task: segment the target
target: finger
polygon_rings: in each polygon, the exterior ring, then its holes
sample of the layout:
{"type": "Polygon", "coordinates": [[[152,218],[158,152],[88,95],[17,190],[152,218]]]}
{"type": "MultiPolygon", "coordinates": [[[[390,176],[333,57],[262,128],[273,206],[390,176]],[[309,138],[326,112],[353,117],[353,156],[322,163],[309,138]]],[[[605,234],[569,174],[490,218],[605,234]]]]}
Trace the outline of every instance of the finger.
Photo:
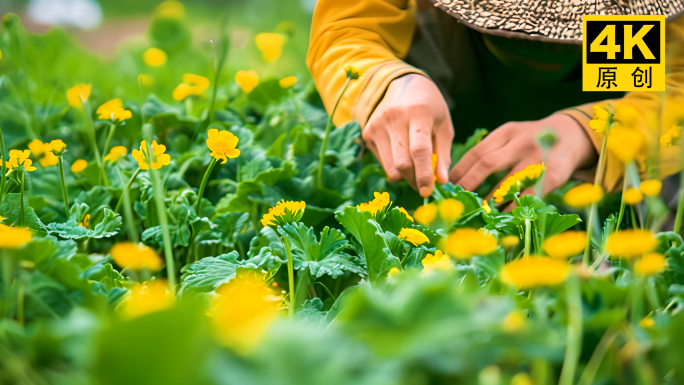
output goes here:
{"type": "Polygon", "coordinates": [[[503,146],[511,137],[511,129],[509,129],[510,125],[503,125],[484,138],[481,142],[476,145],[461,158],[451,171],[449,177],[452,183],[456,180],[460,179],[475,162],[489,153],[503,146]]]}
{"type": "Polygon", "coordinates": [[[420,117],[416,117],[412,119],[409,125],[409,149],[411,157],[413,161],[415,174],[415,181],[419,194],[424,197],[431,196],[434,186],[432,163],[433,145],[432,147],[433,134],[432,136],[434,122],[431,117],[425,115],[420,117]]]}
{"type": "Polygon", "coordinates": [[[433,147],[437,156],[436,174],[438,183],[443,184],[448,183],[448,178],[449,168],[451,164],[451,152],[454,134],[453,126],[450,118],[447,117],[444,121],[440,123],[435,131],[433,142],[433,147]]]}
{"type": "Polygon", "coordinates": [[[387,141],[389,146],[390,147],[394,165],[403,179],[407,180],[412,187],[416,190],[414,167],[413,159],[411,157],[409,148],[410,144],[408,129],[408,122],[402,119],[390,122],[386,129],[388,133],[387,135],[388,139],[387,141]]]}
{"type": "Polygon", "coordinates": [[[381,164],[386,173],[389,180],[395,182],[400,181],[402,178],[393,161],[392,156],[392,152],[389,143],[390,142],[386,131],[381,129],[370,132],[365,131],[373,128],[369,126],[364,131],[364,138],[367,142],[368,147],[373,153],[381,164]]]}
{"type": "Polygon", "coordinates": [[[523,147],[524,143],[520,141],[512,141],[507,143],[499,149],[490,153],[486,156],[481,158],[471,166],[471,167],[461,178],[453,183],[459,185],[465,189],[471,191],[476,189],[491,174],[498,171],[509,169],[520,161],[520,157],[524,155],[523,147]]]}

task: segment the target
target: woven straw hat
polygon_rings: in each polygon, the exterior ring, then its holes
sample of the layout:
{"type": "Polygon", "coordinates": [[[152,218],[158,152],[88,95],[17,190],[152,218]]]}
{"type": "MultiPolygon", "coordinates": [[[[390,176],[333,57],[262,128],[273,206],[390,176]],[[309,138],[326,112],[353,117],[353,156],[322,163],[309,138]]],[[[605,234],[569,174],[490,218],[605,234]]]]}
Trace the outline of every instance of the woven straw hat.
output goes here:
{"type": "Polygon", "coordinates": [[[684,0],[432,0],[434,4],[470,27],[484,33],[537,40],[581,44],[582,38],[582,15],[665,15],[668,22],[684,12],[684,0]]]}

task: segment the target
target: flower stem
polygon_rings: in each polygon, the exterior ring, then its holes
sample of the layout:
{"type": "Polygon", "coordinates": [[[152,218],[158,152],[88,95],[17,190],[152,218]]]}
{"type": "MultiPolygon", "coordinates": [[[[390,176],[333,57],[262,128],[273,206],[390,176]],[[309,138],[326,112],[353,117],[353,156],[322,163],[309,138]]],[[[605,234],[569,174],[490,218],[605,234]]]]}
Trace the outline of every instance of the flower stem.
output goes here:
{"type": "Polygon", "coordinates": [[[84,116],[84,121],[87,127],[88,134],[91,145],[96,161],[101,172],[101,177],[106,178],[104,174],[104,170],[101,155],[99,151],[97,143],[96,136],[93,123],[89,113],[86,107],[86,103],[83,101],[83,107],[82,112],[84,116]]]}
{"type": "Polygon", "coordinates": [[[2,250],[3,279],[3,283],[5,306],[5,318],[8,319],[12,318],[12,302],[13,296],[11,295],[12,287],[11,283],[12,279],[13,263],[13,258],[4,250],[2,250]]]}
{"type": "Polygon", "coordinates": [[[202,179],[197,198],[196,207],[195,211],[197,216],[200,217],[201,203],[204,191],[210,175],[213,169],[217,162],[213,157],[202,179]]]}
{"type": "Polygon", "coordinates": [[[288,316],[291,321],[294,316],[295,305],[296,297],[295,293],[293,261],[292,256],[291,250],[289,242],[287,238],[283,236],[282,239],[286,251],[288,272],[289,295],[290,299],[290,303],[288,309],[288,316]]]}
{"type": "Polygon", "coordinates": [[[121,197],[120,198],[114,210],[114,213],[118,213],[118,211],[120,207],[124,200],[124,194],[128,193],[133,182],[141,170],[142,169],[138,168],[131,177],[125,187],[121,197]]]}
{"type": "Polygon", "coordinates": [[[566,352],[560,378],[559,385],[573,385],[575,374],[582,347],[582,310],[580,289],[578,277],[573,274],[569,278],[566,285],[568,308],[568,322],[567,343],[566,352]]]}
{"type": "Polygon", "coordinates": [[[347,80],[341,93],[337,100],[326,125],[325,132],[322,143],[321,148],[319,155],[319,161],[317,169],[316,185],[319,187],[322,187],[322,180],[323,168],[325,153],[330,132],[334,125],[333,120],[334,115],[339,104],[351,81],[351,77],[347,77],[347,80]]]}
{"type": "MultiPolygon", "coordinates": [[[[175,296],[176,290],[176,277],[175,262],[172,247],[168,223],[166,203],[164,197],[164,191],[158,170],[154,169],[151,166],[149,172],[151,176],[158,217],[162,231],[162,235],[164,247],[164,255],[166,263],[168,284],[170,292],[175,296]]],[[[152,147],[153,131],[152,125],[147,123],[143,125],[143,131],[147,144],[148,164],[152,166],[153,162],[152,156],[153,152],[152,147]]]]}
{"type": "Polygon", "coordinates": [[[524,257],[529,257],[530,255],[531,243],[531,220],[527,219],[525,219],[525,238],[524,253],[524,257]]]}
{"type": "Polygon", "coordinates": [[[2,159],[1,170],[2,174],[0,180],[0,205],[4,197],[5,192],[6,180],[6,171],[7,173],[6,165],[5,146],[4,142],[4,138],[2,134],[2,130],[0,128],[0,150],[2,153],[0,159],[2,159]]]}
{"type": "Polygon", "coordinates": [[[20,170],[21,175],[20,198],[20,202],[19,223],[19,227],[23,227],[24,225],[24,197],[25,183],[24,170],[20,170]]]}
{"type": "Polygon", "coordinates": [[[627,175],[627,171],[625,168],[625,173],[623,177],[623,185],[621,197],[621,201],[615,232],[619,231],[624,213],[625,207],[625,192],[627,188],[627,182],[628,180],[627,175]]]}
{"type": "MultiPolygon", "coordinates": [[[[114,124],[111,124],[109,132],[103,149],[103,154],[106,156],[109,150],[112,139],[115,134],[118,123],[114,124]]],[[[106,175],[102,174],[104,179],[106,182],[106,175]]],[[[104,166],[103,164],[102,171],[104,173],[105,171],[104,166]]]]}
{"type": "Polygon", "coordinates": [[[63,157],[61,154],[58,158],[58,163],[61,183],[63,199],[64,204],[65,208],[65,215],[68,220],[70,212],[69,207],[69,200],[65,181],[63,165],[63,157]]]}
{"type": "Polygon", "coordinates": [[[679,195],[675,221],[673,231],[678,234],[680,234],[682,226],[682,221],[684,217],[684,172],[680,172],[680,187],[678,195],[679,195]]]}
{"type": "MultiPolygon", "coordinates": [[[[130,197],[129,193],[130,181],[128,186],[127,184],[122,193],[122,198],[124,202],[125,221],[130,241],[137,244],[139,241],[137,233],[134,226],[133,219],[133,215],[132,210],[130,204],[130,197]]],[[[119,177],[120,182],[123,186],[124,181],[123,176],[119,168],[117,166],[116,170],[119,177]]],[[[138,169],[135,175],[137,175],[138,169]]]]}
{"type": "Polygon", "coordinates": [[[594,351],[582,374],[578,383],[580,385],[590,385],[592,384],[606,353],[619,334],[617,324],[607,330],[594,351]]]}
{"type": "Polygon", "coordinates": [[[586,229],[586,239],[585,248],[583,256],[583,262],[585,266],[589,266],[590,262],[591,252],[591,240],[593,228],[594,217],[594,213],[596,210],[596,202],[589,207],[589,213],[587,213],[588,221],[586,229]]]}
{"type": "Polygon", "coordinates": [[[644,283],[643,279],[639,277],[632,286],[631,301],[632,299],[631,314],[631,321],[633,325],[638,325],[638,324],[642,318],[643,304],[642,300],[644,283]]]}

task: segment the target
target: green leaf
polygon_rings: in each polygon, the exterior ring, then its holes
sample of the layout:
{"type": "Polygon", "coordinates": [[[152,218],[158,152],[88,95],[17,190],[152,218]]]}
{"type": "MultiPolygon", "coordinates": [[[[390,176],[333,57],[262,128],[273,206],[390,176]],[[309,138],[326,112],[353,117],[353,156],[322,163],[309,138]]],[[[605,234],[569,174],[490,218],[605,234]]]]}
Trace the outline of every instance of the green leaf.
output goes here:
{"type": "Polygon", "coordinates": [[[398,207],[394,207],[385,215],[380,224],[383,230],[384,231],[388,231],[395,235],[398,235],[402,228],[410,227],[412,223],[405,214],[400,211],[398,207]]]}
{"type": "Polygon", "coordinates": [[[250,267],[257,268],[257,266],[243,261],[238,261],[239,255],[236,251],[235,251],[215,257],[207,257],[190,265],[181,278],[181,287],[179,291],[179,295],[187,294],[190,290],[194,293],[207,292],[213,291],[221,285],[233,278],[238,267],[250,267]]]}
{"type": "Polygon", "coordinates": [[[564,214],[566,215],[550,212],[539,213],[537,221],[537,227],[545,239],[561,233],[573,227],[582,221],[577,214],[564,214]]]}
{"type": "MultiPolygon", "coordinates": [[[[92,238],[98,239],[111,237],[119,233],[122,223],[121,216],[106,208],[104,211],[104,216],[101,222],[96,225],[92,230],[79,225],[77,221],[73,219],[69,219],[64,223],[49,223],[48,228],[49,232],[63,238],[79,241],[92,238]]],[[[78,212],[85,207],[87,210],[87,204],[73,205],[71,216],[79,215],[78,212]]]]}
{"type": "Polygon", "coordinates": [[[376,223],[370,213],[360,211],[355,207],[347,207],[343,210],[336,212],[336,218],[354,237],[362,246],[368,272],[368,276],[373,284],[384,281],[387,276],[383,274],[383,266],[386,266],[385,262],[391,255],[388,246],[384,240],[382,228],[376,223]]]}
{"type": "MultiPolygon", "coordinates": [[[[0,215],[5,218],[2,223],[9,226],[11,225],[18,226],[19,221],[20,203],[20,194],[16,193],[5,194],[0,205],[0,215]]],[[[27,227],[35,232],[40,236],[43,236],[47,234],[45,226],[36,215],[33,209],[29,206],[27,197],[24,195],[24,222],[27,227]]]]}
{"type": "Polygon", "coordinates": [[[335,166],[345,168],[349,166],[355,160],[358,150],[358,146],[355,142],[360,135],[360,127],[358,122],[353,121],[331,131],[325,153],[326,157],[331,156],[335,158],[335,166]]]}

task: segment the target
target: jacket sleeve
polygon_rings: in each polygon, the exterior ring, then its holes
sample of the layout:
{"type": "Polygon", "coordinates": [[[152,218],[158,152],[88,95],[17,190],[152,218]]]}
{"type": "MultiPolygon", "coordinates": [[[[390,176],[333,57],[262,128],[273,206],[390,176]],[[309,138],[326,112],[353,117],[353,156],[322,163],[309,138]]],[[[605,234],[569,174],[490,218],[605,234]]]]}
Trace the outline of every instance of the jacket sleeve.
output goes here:
{"type": "Polygon", "coordinates": [[[351,83],[339,105],[334,117],[334,124],[340,125],[352,120],[357,120],[363,127],[392,80],[404,74],[422,72],[401,60],[408,52],[414,32],[416,7],[415,0],[319,0],[313,17],[307,61],[307,65],[317,86],[327,110],[330,113],[341,92],[346,79],[344,67],[350,64],[359,70],[360,78],[351,83]]]}
{"type": "MultiPolygon", "coordinates": [[[[604,137],[604,133],[597,133],[590,129],[588,123],[593,117],[593,105],[598,104],[627,104],[639,111],[642,118],[638,128],[642,131],[647,139],[639,154],[635,158],[642,180],[646,178],[646,162],[650,152],[658,148],[660,138],[672,125],[681,125],[684,121],[684,15],[666,25],[666,63],[668,72],[666,76],[666,92],[646,92],[638,91],[627,93],[624,98],[588,104],[565,110],[560,112],[571,116],[581,124],[592,141],[596,151],[600,152],[604,137]]],[[[624,169],[622,162],[607,150],[605,157],[605,172],[602,185],[608,191],[620,190],[624,169]]],[[[661,179],[681,170],[680,153],[679,147],[675,145],[658,149],[658,153],[661,179]]]]}

